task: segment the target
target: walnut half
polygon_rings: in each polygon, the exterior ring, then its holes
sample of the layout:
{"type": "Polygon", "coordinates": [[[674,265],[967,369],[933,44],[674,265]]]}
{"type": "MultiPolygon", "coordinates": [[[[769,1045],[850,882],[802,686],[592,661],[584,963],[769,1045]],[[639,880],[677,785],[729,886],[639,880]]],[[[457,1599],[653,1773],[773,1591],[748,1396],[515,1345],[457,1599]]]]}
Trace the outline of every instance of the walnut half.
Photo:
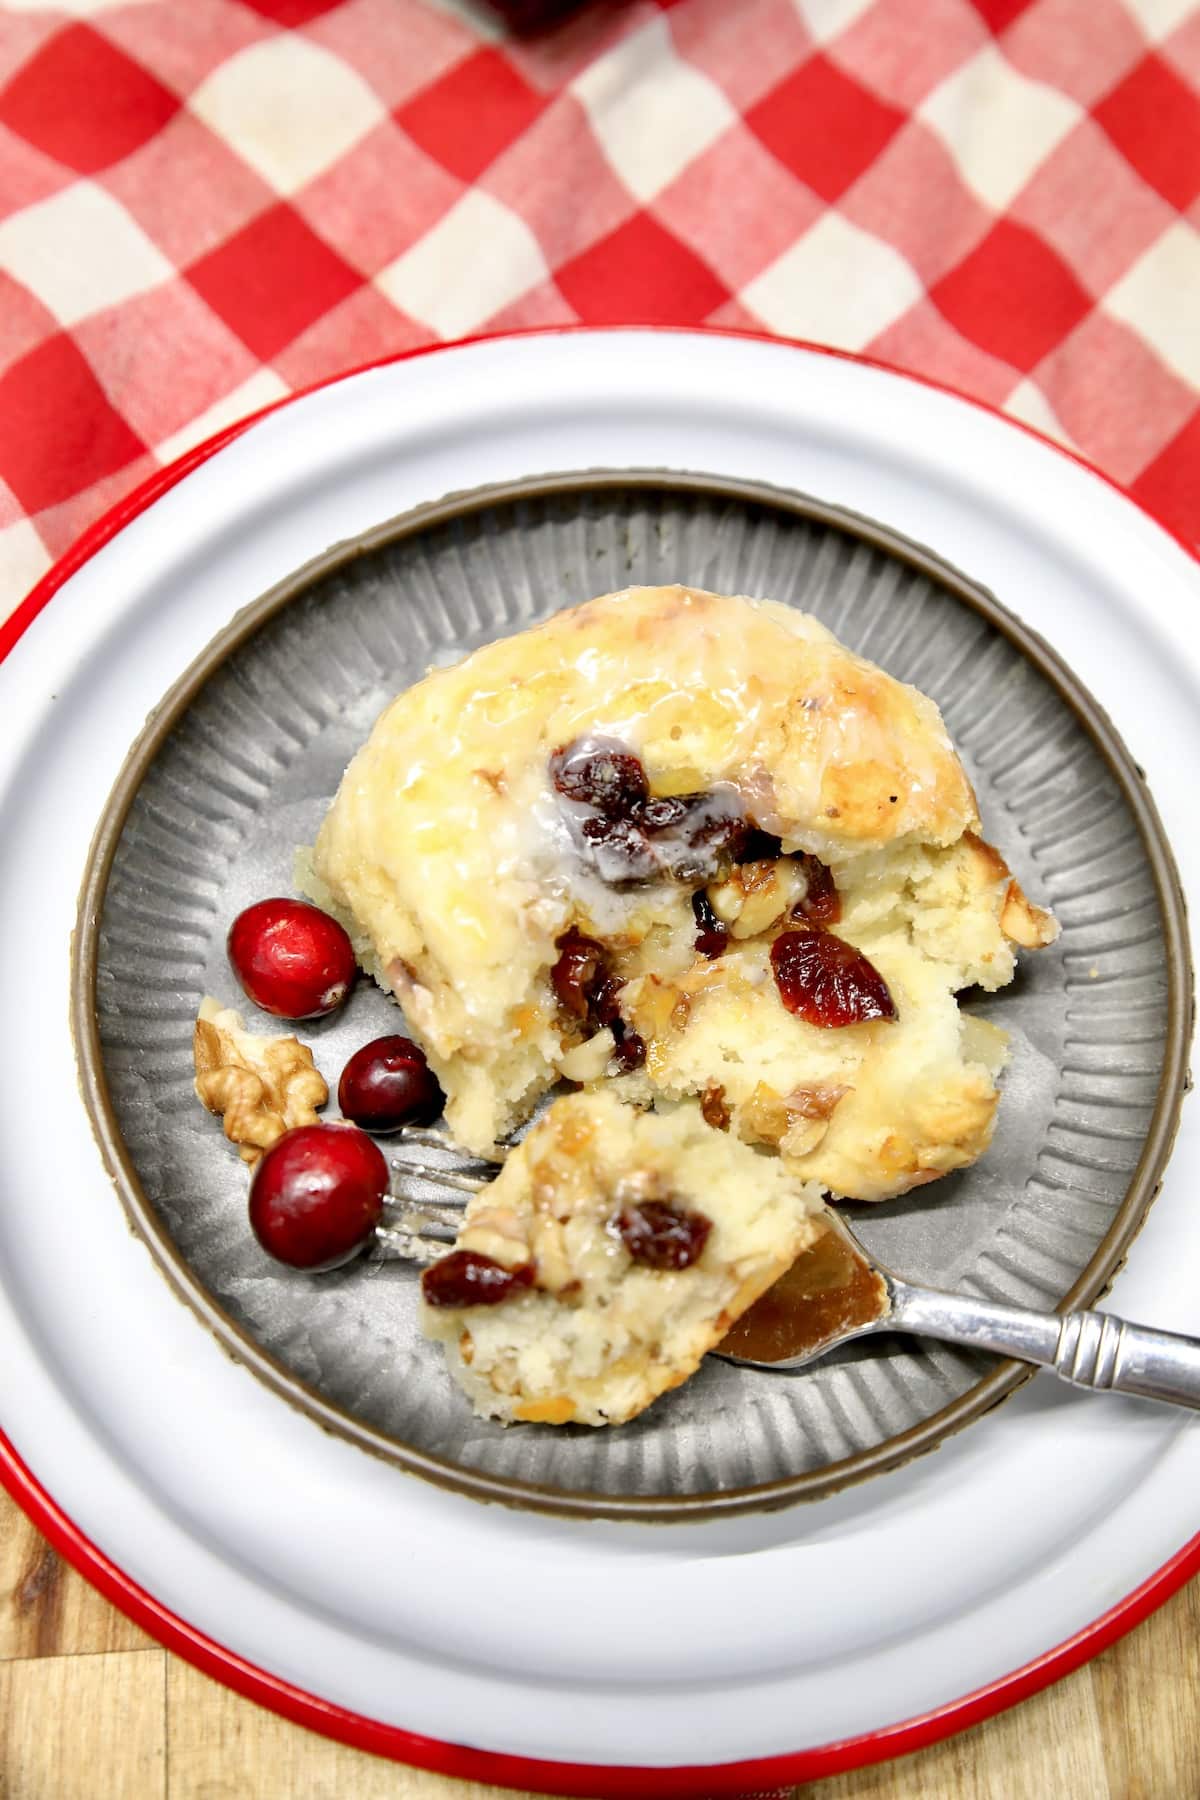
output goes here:
{"type": "Polygon", "coordinates": [[[252,1166],[289,1129],[317,1122],[316,1109],[328,1101],[328,1086],[313,1064],[312,1052],[292,1035],[269,1036],[249,1033],[239,1013],[206,996],[201,1003],[194,1032],[195,1091],[203,1104],[212,1114],[223,1115],[225,1136],[238,1147],[243,1161],[252,1166]]]}

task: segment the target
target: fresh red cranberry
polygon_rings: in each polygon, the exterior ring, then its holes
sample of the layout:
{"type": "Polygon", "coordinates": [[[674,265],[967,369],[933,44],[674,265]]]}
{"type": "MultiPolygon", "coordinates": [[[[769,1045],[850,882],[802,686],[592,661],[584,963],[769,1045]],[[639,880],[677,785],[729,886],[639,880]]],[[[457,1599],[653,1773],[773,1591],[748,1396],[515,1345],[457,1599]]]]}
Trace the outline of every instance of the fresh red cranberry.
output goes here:
{"type": "Polygon", "coordinates": [[[510,1269],[483,1254],[468,1250],[455,1250],[425,1269],[421,1279],[423,1296],[429,1305],[440,1308],[457,1308],[500,1303],[532,1285],[535,1272],[532,1262],[510,1269]]]}
{"type": "Polygon", "coordinates": [[[647,1200],[621,1208],[612,1223],[634,1262],[658,1271],[681,1270],[692,1266],[700,1257],[711,1230],[711,1222],[704,1214],[666,1201],[647,1200]]]}
{"type": "Polygon", "coordinates": [[[709,959],[719,958],[725,951],[728,944],[728,932],[716,913],[705,889],[698,889],[692,896],[691,904],[697,928],[694,946],[698,953],[709,959]]]}
{"type": "Polygon", "coordinates": [[[344,1116],[371,1133],[388,1134],[408,1125],[428,1125],[441,1115],[445,1102],[444,1095],[419,1046],[400,1034],[377,1038],[355,1052],[343,1069],[338,1088],[338,1102],[344,1116]]]}
{"type": "Polygon", "coordinates": [[[797,859],[807,884],[805,896],[792,907],[792,917],[805,919],[814,924],[826,926],[836,924],[841,918],[841,902],[832,873],[815,855],[804,853],[797,859]]]}
{"type": "Polygon", "coordinates": [[[379,1221],[389,1183],[388,1166],[379,1148],[358,1127],[326,1123],[298,1127],[285,1134],[261,1159],[251,1183],[249,1202],[250,1225],[263,1248],[278,1260],[293,1267],[313,1271],[327,1270],[345,1261],[366,1245],[379,1221]]]}
{"type": "Polygon", "coordinates": [[[817,1027],[838,1028],[878,1019],[894,1019],[897,1011],[884,978],[863,953],[833,933],[818,929],[787,931],[775,940],[771,950],[771,962],[783,1007],[817,1027]]]}
{"type": "Polygon", "coordinates": [[[253,904],[236,917],[227,937],[227,953],[232,967],[245,992],[256,1005],[275,1016],[296,1020],[327,1015],[343,1002],[356,976],[356,962],[350,939],[341,925],[326,913],[306,902],[275,896],[253,904]]]}

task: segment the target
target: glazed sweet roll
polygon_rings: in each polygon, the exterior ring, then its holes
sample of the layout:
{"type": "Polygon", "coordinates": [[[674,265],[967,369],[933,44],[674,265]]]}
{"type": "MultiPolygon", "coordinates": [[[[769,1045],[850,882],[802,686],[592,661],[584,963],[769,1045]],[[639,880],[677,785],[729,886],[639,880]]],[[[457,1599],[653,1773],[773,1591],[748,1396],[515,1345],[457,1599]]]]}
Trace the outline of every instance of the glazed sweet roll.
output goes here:
{"type": "Polygon", "coordinates": [[[990,1141],[1005,1050],[1001,1031],[959,1011],[956,995],[968,985],[997,990],[1013,977],[1016,949],[1051,942],[1055,921],[1027,900],[999,854],[982,840],[974,793],[933,702],[845,649],[818,621],[784,605],[678,587],[633,588],[577,607],[428,676],[389,705],[348,769],[316,843],[305,886],[347,922],[364,963],[398,999],[448,1096],[448,1127],[471,1150],[487,1153],[560,1081],[611,1086],[628,1103],[692,1107],[713,1146],[723,1137],[778,1155],[791,1178],[844,1197],[880,1200],[974,1161],[990,1141]]]}

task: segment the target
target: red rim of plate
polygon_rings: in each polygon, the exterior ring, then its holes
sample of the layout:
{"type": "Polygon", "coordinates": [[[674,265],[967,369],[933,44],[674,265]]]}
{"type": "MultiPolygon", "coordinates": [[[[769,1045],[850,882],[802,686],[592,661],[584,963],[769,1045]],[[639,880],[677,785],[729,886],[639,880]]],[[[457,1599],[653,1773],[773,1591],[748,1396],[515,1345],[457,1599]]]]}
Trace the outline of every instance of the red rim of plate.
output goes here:
{"type": "MultiPolygon", "coordinates": [[[[426,1737],[334,1705],[255,1666],[170,1611],[113,1562],[65,1513],[0,1431],[0,1482],[49,1542],[113,1604],[170,1650],[233,1690],[295,1722],[355,1748],[454,1777],[543,1793],[579,1796],[694,1798],[700,1789],[723,1796],[817,1780],[929,1747],[1023,1700],[1076,1669],[1141,1623],[1200,1570],[1200,1533],[1137,1588],[1079,1632],[1018,1669],[942,1707],[900,1723],[806,1750],[710,1766],[645,1767],[584,1764],[527,1758],[426,1737]]],[[[195,469],[267,415],[334,383],[369,370],[477,343],[513,338],[573,335],[613,329],[576,325],[476,336],[383,357],[296,391],[215,434],[140,484],[88,528],[0,627],[0,657],[2,661],[60,587],[124,527],[195,469]]],[[[1102,471],[1039,431],[948,384],[872,358],[817,344],[738,329],[712,329],[706,334],[768,343],[864,365],[949,395],[1031,436],[1117,491],[1200,563],[1200,550],[1102,471]]],[[[653,330],[684,336],[680,328],[631,325],[614,329],[653,330]]]]}

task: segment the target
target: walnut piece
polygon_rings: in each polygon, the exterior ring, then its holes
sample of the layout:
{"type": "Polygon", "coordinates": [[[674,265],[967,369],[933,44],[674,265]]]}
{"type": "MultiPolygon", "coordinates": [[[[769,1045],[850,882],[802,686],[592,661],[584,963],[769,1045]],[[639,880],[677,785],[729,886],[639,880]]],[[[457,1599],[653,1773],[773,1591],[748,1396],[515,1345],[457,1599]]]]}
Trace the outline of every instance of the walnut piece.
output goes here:
{"type": "Polygon", "coordinates": [[[700,1103],[701,1114],[707,1124],[714,1129],[725,1131],[729,1129],[731,1118],[731,1111],[725,1100],[725,1091],[723,1086],[710,1083],[703,1092],[700,1103]]]}
{"type": "Polygon", "coordinates": [[[1051,912],[1030,902],[999,851],[971,831],[963,833],[963,841],[975,852],[991,881],[1007,883],[999,917],[1000,929],[1011,942],[1030,950],[1045,947],[1055,942],[1060,934],[1060,925],[1051,912]]]}
{"type": "Polygon", "coordinates": [[[726,880],[708,888],[708,897],[714,911],[736,941],[757,935],[775,923],[806,890],[806,883],[799,865],[791,859],[747,863],[735,868],[726,880]]]}
{"type": "Polygon", "coordinates": [[[1009,882],[1000,917],[1000,929],[1013,942],[1024,948],[1033,949],[1047,946],[1055,941],[1060,933],[1060,926],[1053,914],[1028,900],[1017,880],[1013,877],[1009,882]]]}
{"type": "Polygon", "coordinates": [[[195,1092],[208,1111],[223,1116],[225,1136],[238,1147],[243,1161],[252,1166],[289,1129],[318,1122],[316,1110],[328,1101],[328,1086],[313,1064],[312,1052],[292,1035],[269,1036],[249,1033],[240,1014],[206,995],[200,1007],[194,1032],[195,1092]]]}
{"type": "Polygon", "coordinates": [[[738,1131],[746,1142],[771,1144],[785,1155],[798,1157],[807,1154],[821,1142],[828,1128],[828,1123],[840,1100],[851,1090],[847,1087],[834,1084],[797,1087],[784,1097],[761,1081],[739,1111],[738,1131]]]}

